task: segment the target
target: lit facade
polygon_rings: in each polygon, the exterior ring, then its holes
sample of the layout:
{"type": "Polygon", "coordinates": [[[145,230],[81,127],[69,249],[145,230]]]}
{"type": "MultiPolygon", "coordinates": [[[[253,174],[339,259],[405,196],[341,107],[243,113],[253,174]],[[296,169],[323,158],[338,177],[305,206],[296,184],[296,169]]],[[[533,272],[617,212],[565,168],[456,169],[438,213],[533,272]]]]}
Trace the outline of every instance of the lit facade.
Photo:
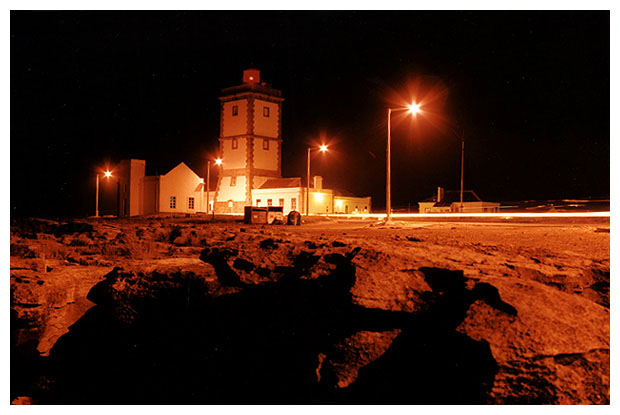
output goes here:
{"type": "Polygon", "coordinates": [[[204,180],[189,168],[185,163],[181,163],[164,175],[152,176],[145,176],[145,168],[146,164],[144,160],[129,159],[121,161],[115,171],[115,176],[118,182],[118,216],[128,216],[145,215],[159,213],[191,213],[206,212],[206,200],[204,180]]]}
{"type": "MultiPolygon", "coordinates": [[[[214,198],[215,213],[243,213],[244,206],[282,206],[285,215],[294,210],[306,214],[306,188],[302,183],[301,178],[283,178],[281,173],[282,155],[281,115],[283,98],[280,91],[261,81],[259,71],[255,69],[244,70],[242,85],[223,89],[219,99],[221,103],[219,149],[223,161],[214,198]]],[[[371,197],[337,196],[333,190],[323,188],[321,176],[314,176],[309,195],[309,210],[311,214],[350,213],[369,213],[371,208],[371,197]]]]}
{"type": "MultiPolygon", "coordinates": [[[[283,99],[280,91],[261,81],[259,70],[249,69],[243,72],[243,84],[223,89],[220,98],[220,120],[219,157],[223,161],[217,169],[218,180],[215,192],[210,192],[210,209],[220,214],[243,214],[245,206],[282,206],[285,215],[294,210],[306,215],[306,190],[301,178],[283,178],[281,170],[282,160],[281,112],[283,99]]],[[[115,176],[118,182],[118,216],[132,216],[159,213],[207,213],[207,199],[205,181],[182,162],[163,176],[145,176],[145,160],[122,160],[116,170],[115,176]]],[[[334,190],[323,188],[323,177],[314,176],[309,191],[309,213],[314,214],[351,213],[370,213],[371,197],[340,196],[334,190]]]]}
{"type": "Polygon", "coordinates": [[[260,72],[255,69],[244,70],[242,85],[223,89],[219,99],[221,104],[219,148],[220,156],[223,161],[216,189],[214,208],[216,213],[243,213],[244,206],[252,205],[252,191],[259,188],[270,178],[281,178],[281,111],[283,99],[280,92],[260,80],[260,72]]]}

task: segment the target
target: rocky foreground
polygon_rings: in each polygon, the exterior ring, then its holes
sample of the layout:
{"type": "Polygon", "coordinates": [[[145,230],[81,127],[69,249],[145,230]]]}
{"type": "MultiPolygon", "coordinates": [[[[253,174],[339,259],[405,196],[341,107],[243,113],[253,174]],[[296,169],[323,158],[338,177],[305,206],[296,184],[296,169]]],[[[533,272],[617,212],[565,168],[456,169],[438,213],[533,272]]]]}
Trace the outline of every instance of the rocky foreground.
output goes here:
{"type": "Polygon", "coordinates": [[[42,220],[13,221],[11,228],[11,399],[13,403],[121,404],[318,403],[392,403],[411,404],[488,403],[609,404],[609,223],[571,224],[521,224],[401,223],[387,227],[369,223],[345,224],[326,221],[297,227],[244,225],[238,222],[210,223],[204,220],[152,218],[129,221],[117,220],[60,223],[42,220]]]}

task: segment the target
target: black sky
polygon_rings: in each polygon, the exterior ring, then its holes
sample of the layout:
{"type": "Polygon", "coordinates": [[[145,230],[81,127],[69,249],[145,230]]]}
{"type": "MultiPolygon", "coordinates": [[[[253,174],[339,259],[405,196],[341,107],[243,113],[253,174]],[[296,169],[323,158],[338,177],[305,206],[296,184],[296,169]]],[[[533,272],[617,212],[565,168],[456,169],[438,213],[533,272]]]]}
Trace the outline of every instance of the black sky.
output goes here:
{"type": "MultiPolygon", "coordinates": [[[[465,187],[492,201],[568,198],[609,198],[610,138],[610,23],[608,11],[495,12],[403,11],[379,12],[11,12],[11,216],[85,216],[93,213],[95,168],[127,158],[145,158],[148,172],[162,174],[182,160],[203,176],[206,153],[216,151],[219,132],[219,89],[240,83],[243,69],[256,66],[264,79],[283,92],[283,175],[304,176],[307,143],[323,135],[332,141],[332,152],[313,161],[313,173],[323,175],[326,186],[373,197],[375,207],[384,206],[386,112],[393,91],[406,95],[408,81],[421,80],[423,85],[443,85],[448,93],[442,112],[449,121],[461,124],[466,135],[465,187]]],[[[408,206],[432,194],[438,185],[455,190],[459,185],[460,144],[444,129],[404,122],[393,126],[393,206],[408,206]]]]}

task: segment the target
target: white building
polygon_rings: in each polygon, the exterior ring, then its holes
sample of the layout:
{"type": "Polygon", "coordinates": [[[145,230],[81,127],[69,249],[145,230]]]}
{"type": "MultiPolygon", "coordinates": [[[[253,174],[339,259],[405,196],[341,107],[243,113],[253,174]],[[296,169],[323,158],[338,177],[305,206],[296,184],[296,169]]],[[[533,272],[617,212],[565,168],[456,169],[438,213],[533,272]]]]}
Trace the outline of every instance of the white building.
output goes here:
{"type": "Polygon", "coordinates": [[[158,213],[187,213],[206,212],[206,198],[204,188],[204,181],[184,163],[181,163],[164,175],[150,176],[145,176],[145,167],[147,163],[143,160],[131,159],[122,161],[115,170],[115,176],[118,180],[118,216],[131,216],[158,213]]]}
{"type": "MultiPolygon", "coordinates": [[[[281,116],[283,98],[280,91],[261,81],[259,70],[250,69],[243,71],[243,84],[221,90],[220,154],[223,162],[215,196],[215,213],[243,213],[244,206],[283,206],[284,215],[295,209],[304,215],[306,212],[306,189],[301,178],[283,178],[281,174],[282,155],[281,116]]],[[[371,206],[371,197],[337,196],[333,190],[323,188],[321,176],[314,176],[312,182],[312,186],[309,190],[309,211],[316,214],[370,212],[371,206]]]]}
{"type": "MultiPolygon", "coordinates": [[[[285,215],[294,210],[306,214],[306,188],[299,177],[283,178],[281,173],[282,155],[281,119],[282,101],[281,92],[260,81],[260,72],[254,68],[243,71],[243,84],[222,90],[220,120],[219,155],[222,160],[216,190],[210,193],[209,212],[243,214],[245,206],[282,206],[285,215]]],[[[161,176],[145,176],[145,160],[123,160],[117,168],[118,188],[118,216],[130,216],[157,213],[207,213],[207,198],[204,180],[183,163],[161,176]]],[[[342,196],[330,189],[323,188],[321,176],[314,176],[309,193],[309,212],[317,214],[371,212],[371,197],[342,196]]]]}

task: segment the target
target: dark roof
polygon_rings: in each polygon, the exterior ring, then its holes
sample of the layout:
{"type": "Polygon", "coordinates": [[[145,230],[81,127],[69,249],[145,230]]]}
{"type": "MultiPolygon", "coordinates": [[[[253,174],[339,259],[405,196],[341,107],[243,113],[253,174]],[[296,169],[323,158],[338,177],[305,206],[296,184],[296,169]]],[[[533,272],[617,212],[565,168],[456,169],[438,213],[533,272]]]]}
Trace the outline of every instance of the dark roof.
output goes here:
{"type": "Polygon", "coordinates": [[[247,92],[256,92],[265,94],[274,97],[281,98],[282,94],[280,90],[273,88],[269,84],[262,82],[264,83],[256,83],[254,84],[244,83],[240,85],[224,88],[221,91],[221,95],[220,99],[224,99],[228,96],[242,93],[247,92]]]}
{"type": "Polygon", "coordinates": [[[352,193],[346,190],[338,189],[333,189],[333,192],[335,196],[350,197],[357,197],[352,193]]]}
{"type": "Polygon", "coordinates": [[[294,177],[292,178],[279,178],[269,179],[258,188],[260,189],[286,188],[301,187],[301,177],[294,177]]]}

